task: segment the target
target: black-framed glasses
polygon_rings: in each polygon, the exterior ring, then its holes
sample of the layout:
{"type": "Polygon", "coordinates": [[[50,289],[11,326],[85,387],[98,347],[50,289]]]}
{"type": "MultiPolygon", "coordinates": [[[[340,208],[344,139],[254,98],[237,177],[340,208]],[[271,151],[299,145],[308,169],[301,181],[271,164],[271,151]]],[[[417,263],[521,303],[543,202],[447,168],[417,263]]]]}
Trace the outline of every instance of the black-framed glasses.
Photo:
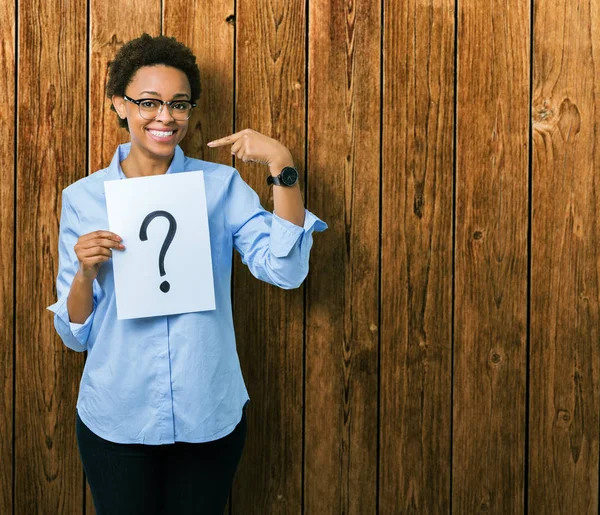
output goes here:
{"type": "Polygon", "coordinates": [[[124,99],[135,104],[137,104],[140,116],[145,119],[151,120],[160,115],[165,104],[169,111],[169,112],[174,119],[182,121],[190,118],[192,110],[197,104],[187,100],[180,100],[164,101],[152,98],[134,99],[124,95],[124,99]]]}

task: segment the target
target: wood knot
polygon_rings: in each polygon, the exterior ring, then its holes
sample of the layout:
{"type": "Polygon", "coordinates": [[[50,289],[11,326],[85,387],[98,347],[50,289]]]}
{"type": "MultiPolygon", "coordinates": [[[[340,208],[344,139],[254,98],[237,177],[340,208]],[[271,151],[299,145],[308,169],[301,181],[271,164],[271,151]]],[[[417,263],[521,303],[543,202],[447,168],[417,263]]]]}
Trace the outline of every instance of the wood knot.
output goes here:
{"type": "Polygon", "coordinates": [[[548,124],[553,120],[554,116],[554,110],[552,107],[552,99],[545,98],[540,106],[539,104],[534,107],[533,110],[532,116],[534,123],[548,124]]]}
{"type": "Polygon", "coordinates": [[[490,363],[494,366],[498,366],[503,362],[503,358],[501,354],[496,350],[492,350],[490,353],[489,358],[490,363]]]}
{"type": "Polygon", "coordinates": [[[544,99],[541,106],[535,107],[533,115],[534,122],[547,122],[551,121],[554,115],[554,111],[550,105],[550,101],[548,99],[544,99]]]}
{"type": "Polygon", "coordinates": [[[571,415],[569,411],[561,409],[557,411],[556,416],[556,426],[559,427],[566,429],[570,426],[571,420],[571,415]]]}

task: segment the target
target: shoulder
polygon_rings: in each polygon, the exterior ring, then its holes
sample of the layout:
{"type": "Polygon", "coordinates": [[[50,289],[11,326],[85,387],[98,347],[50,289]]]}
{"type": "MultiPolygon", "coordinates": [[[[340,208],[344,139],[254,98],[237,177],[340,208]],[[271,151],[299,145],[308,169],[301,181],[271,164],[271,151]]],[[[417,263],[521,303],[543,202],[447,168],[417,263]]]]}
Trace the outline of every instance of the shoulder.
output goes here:
{"type": "Polygon", "coordinates": [[[97,171],[76,181],[68,186],[63,191],[63,197],[67,197],[71,202],[75,201],[79,198],[100,195],[103,193],[104,185],[104,181],[107,180],[107,175],[108,167],[97,171]]]}

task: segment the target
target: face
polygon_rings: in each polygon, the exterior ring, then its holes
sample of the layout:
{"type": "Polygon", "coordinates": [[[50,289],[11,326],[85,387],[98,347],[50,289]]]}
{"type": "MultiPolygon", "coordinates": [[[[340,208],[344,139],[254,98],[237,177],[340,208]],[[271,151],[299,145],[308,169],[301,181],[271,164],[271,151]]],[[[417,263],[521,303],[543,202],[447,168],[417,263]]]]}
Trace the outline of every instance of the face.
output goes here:
{"type": "MultiPolygon", "coordinates": [[[[113,96],[112,100],[117,112],[122,119],[127,119],[131,139],[132,149],[136,147],[149,157],[162,157],[167,158],[173,155],[175,148],[184,137],[187,131],[189,120],[175,120],[170,113],[168,107],[164,105],[160,114],[153,120],[148,120],[140,116],[138,105],[125,100],[123,97],[113,96]]],[[[191,100],[191,90],[189,82],[185,73],[178,69],[163,65],[142,67],[136,73],[126,89],[125,95],[130,98],[136,100],[147,98],[153,98],[165,101],[178,100],[191,100]]]]}

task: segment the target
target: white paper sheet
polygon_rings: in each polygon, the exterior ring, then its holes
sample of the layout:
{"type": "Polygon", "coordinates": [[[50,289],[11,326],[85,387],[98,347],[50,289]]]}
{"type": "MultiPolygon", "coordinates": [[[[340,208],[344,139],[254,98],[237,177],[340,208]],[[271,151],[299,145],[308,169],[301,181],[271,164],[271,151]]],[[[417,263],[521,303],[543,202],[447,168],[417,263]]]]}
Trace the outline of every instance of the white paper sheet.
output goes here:
{"type": "Polygon", "coordinates": [[[104,181],[108,216],[109,230],[122,237],[125,250],[112,250],[112,257],[118,320],[216,309],[204,178],[202,171],[172,173],[156,176],[104,181]],[[145,218],[157,211],[165,212],[173,217],[176,227],[163,259],[165,276],[161,276],[159,264],[161,249],[168,235],[171,223],[164,213],[146,220],[146,241],[140,240],[140,231],[145,218]]]}

